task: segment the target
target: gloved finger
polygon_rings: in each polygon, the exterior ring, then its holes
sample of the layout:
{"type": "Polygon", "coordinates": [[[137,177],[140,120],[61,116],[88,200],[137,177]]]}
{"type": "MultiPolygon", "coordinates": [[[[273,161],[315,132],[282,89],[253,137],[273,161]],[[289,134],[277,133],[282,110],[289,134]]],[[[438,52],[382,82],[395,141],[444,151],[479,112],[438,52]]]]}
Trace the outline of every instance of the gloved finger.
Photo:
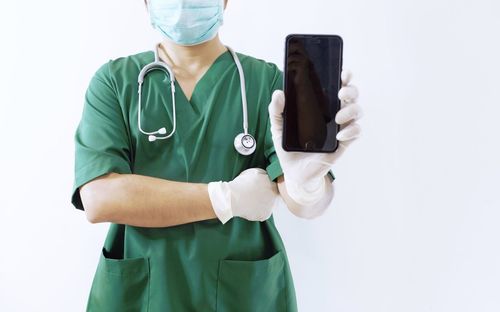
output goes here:
{"type": "Polygon", "coordinates": [[[345,141],[354,139],[360,136],[361,132],[361,128],[358,123],[353,122],[346,127],[342,130],[338,132],[336,138],[340,141],[345,141]]]}
{"type": "Polygon", "coordinates": [[[334,153],[330,153],[326,154],[327,155],[323,157],[323,162],[325,166],[329,164],[329,167],[324,167],[326,168],[324,171],[326,175],[327,170],[330,170],[331,168],[338,159],[342,156],[349,146],[353,142],[357,139],[355,138],[352,139],[343,141],[339,141],[339,144],[337,148],[334,153]]]}
{"type": "Polygon", "coordinates": [[[343,69],[341,73],[341,76],[342,86],[347,86],[350,82],[352,79],[352,72],[350,71],[351,70],[343,69]]]}
{"type": "Polygon", "coordinates": [[[337,159],[343,155],[349,146],[353,142],[357,139],[352,139],[350,140],[344,141],[340,141],[337,149],[334,154],[337,154],[337,159]]]}
{"type": "Polygon", "coordinates": [[[303,176],[305,181],[311,180],[326,174],[332,167],[336,161],[338,157],[337,149],[334,153],[309,153],[307,161],[305,160],[301,161],[303,165],[300,168],[301,176],[303,176]]]}
{"type": "Polygon", "coordinates": [[[277,90],[273,93],[271,102],[268,107],[269,114],[271,125],[271,131],[278,134],[282,133],[283,122],[282,115],[285,103],[284,92],[281,90],[277,90]]]}
{"type": "Polygon", "coordinates": [[[363,113],[361,106],[356,103],[355,103],[348,105],[338,111],[335,117],[335,120],[337,124],[342,125],[351,121],[352,120],[357,120],[362,117],[363,113]]]}
{"type": "Polygon", "coordinates": [[[262,169],[263,168],[259,168],[255,167],[257,168],[249,168],[243,171],[239,174],[239,176],[248,175],[258,176],[259,175],[267,174],[266,170],[262,169]]]}
{"type": "Polygon", "coordinates": [[[337,149],[342,148],[342,154],[355,140],[356,142],[357,138],[355,138],[348,140],[344,141],[340,141],[339,144],[339,148],[337,149]]]}
{"type": "Polygon", "coordinates": [[[342,102],[347,103],[351,103],[356,101],[359,95],[359,92],[356,86],[352,85],[348,85],[341,88],[338,93],[338,97],[342,102]]]}

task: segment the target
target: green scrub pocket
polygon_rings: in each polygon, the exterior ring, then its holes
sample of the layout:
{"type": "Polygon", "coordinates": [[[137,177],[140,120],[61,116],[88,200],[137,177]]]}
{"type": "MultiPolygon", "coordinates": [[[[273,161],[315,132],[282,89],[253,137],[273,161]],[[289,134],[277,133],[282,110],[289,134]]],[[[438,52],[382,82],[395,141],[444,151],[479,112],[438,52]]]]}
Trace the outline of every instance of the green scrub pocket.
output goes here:
{"type": "Polygon", "coordinates": [[[287,310],[286,303],[286,285],[284,271],[284,261],[282,251],[279,251],[269,258],[255,261],[229,260],[220,260],[219,265],[217,289],[217,312],[248,312],[252,311],[259,312],[279,312],[287,310]]]}
{"type": "Polygon", "coordinates": [[[132,311],[137,312],[148,311],[149,297],[149,285],[150,263],[147,257],[121,259],[109,258],[107,250],[103,247],[101,253],[89,296],[87,306],[87,311],[122,311],[132,311]]]}

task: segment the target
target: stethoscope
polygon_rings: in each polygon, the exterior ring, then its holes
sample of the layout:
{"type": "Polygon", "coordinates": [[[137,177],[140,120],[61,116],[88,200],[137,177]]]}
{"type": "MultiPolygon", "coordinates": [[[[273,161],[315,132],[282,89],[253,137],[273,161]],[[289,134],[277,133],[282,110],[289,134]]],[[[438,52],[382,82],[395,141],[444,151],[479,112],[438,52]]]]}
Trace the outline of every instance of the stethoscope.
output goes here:
{"type": "MultiPolygon", "coordinates": [[[[155,60],[151,63],[143,67],[138,76],[138,125],[140,132],[148,136],[150,143],[158,140],[170,138],[176,130],[175,95],[175,76],[173,72],[167,64],[159,59],[158,49],[160,44],[157,44],[154,50],[155,60]],[[141,117],[142,87],[145,78],[148,73],[157,69],[165,72],[170,78],[171,93],[173,112],[173,128],[170,134],[163,136],[157,136],[157,134],[163,135],[166,134],[166,128],[163,127],[156,131],[152,132],[147,132],[142,129],[141,124],[141,117]]],[[[241,96],[243,112],[243,128],[244,132],[237,135],[234,140],[234,147],[241,155],[250,155],[256,150],[256,142],[253,136],[248,133],[247,106],[245,81],[244,72],[238,57],[234,51],[229,47],[227,47],[233,58],[238,70],[240,78],[241,96]]]]}

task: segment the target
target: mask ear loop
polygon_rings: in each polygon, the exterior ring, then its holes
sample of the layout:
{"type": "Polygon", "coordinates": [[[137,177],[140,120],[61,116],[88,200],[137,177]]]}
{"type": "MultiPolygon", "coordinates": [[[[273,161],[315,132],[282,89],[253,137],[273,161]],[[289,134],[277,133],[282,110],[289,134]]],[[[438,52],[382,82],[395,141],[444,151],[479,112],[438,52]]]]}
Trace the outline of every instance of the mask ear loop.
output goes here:
{"type": "Polygon", "coordinates": [[[166,139],[172,136],[176,129],[176,114],[175,109],[176,105],[175,98],[175,76],[173,72],[167,64],[159,60],[158,49],[158,45],[156,45],[154,51],[155,58],[154,62],[147,65],[143,68],[139,74],[138,79],[138,125],[140,132],[144,134],[149,135],[149,141],[152,142],[158,139],[166,139]],[[152,132],[146,132],[142,129],[140,116],[142,109],[142,87],[145,78],[147,74],[154,70],[161,70],[168,74],[170,79],[171,89],[171,94],[173,109],[173,128],[170,134],[163,137],[159,137],[154,134],[166,134],[166,129],[167,128],[163,127],[156,131],[152,132]]]}

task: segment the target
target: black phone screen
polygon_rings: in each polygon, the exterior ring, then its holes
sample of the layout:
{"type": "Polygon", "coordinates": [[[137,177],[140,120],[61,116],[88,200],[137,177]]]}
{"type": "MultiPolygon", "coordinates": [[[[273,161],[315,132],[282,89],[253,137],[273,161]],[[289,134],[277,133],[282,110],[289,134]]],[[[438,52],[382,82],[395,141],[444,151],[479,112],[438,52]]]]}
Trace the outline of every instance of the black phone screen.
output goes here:
{"type": "Polygon", "coordinates": [[[289,151],[320,152],[334,152],[338,144],[336,137],[339,127],[335,120],[335,116],[340,108],[340,101],[337,96],[341,86],[342,54],[343,42],[341,37],[334,35],[289,35],[286,40],[284,84],[285,90],[285,104],[283,116],[284,121],[283,134],[283,149],[289,151]]]}

